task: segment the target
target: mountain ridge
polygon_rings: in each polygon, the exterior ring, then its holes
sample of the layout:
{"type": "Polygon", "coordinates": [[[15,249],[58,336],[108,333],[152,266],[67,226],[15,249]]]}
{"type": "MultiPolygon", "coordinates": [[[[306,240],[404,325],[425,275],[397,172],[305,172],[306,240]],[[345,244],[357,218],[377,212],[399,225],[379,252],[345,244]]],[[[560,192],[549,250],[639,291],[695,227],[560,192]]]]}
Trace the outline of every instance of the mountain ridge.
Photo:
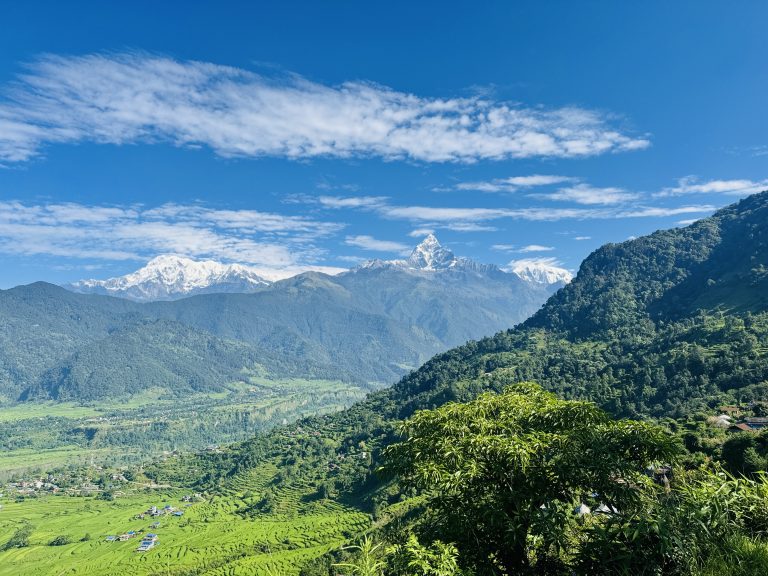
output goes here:
{"type": "MultiPolygon", "coordinates": [[[[477,265],[442,248],[434,238],[416,248],[413,265],[361,266],[335,276],[311,271],[256,287],[249,293],[200,293],[177,299],[140,302],[99,294],[80,294],[42,283],[0,292],[0,400],[52,398],[87,399],[106,393],[119,397],[138,392],[147,383],[132,372],[132,366],[152,366],[159,383],[181,395],[195,389],[217,389],[253,369],[271,377],[340,380],[368,389],[392,383],[442,350],[525,321],[559,286],[530,283],[490,265],[477,265]],[[174,350],[201,374],[201,382],[167,351],[174,350]],[[100,390],[93,374],[101,374],[109,384],[100,390]],[[157,365],[155,358],[166,358],[167,368],[157,365]],[[240,350],[239,355],[226,353],[227,347],[240,350]],[[210,368],[204,361],[210,355],[210,368]]],[[[173,266],[164,271],[162,259],[157,266],[171,284],[180,280],[173,266]]],[[[198,278],[206,279],[207,269],[198,278]]]]}
{"type": "MultiPolygon", "coordinates": [[[[212,260],[199,260],[176,254],[163,254],[154,258],[141,268],[128,274],[103,280],[87,279],[63,285],[68,290],[79,293],[109,295],[141,302],[170,301],[201,294],[228,293],[254,293],[282,280],[292,278],[308,272],[277,274],[242,264],[226,264],[212,260]]],[[[511,273],[528,282],[559,287],[571,280],[566,270],[547,265],[532,263],[528,266],[507,270],[492,264],[482,264],[465,257],[458,257],[451,251],[441,245],[434,234],[429,234],[414,248],[408,259],[394,260],[373,259],[349,270],[343,270],[334,275],[354,273],[358,269],[389,268],[427,273],[431,272],[438,273],[453,270],[482,273],[511,273]]]]}

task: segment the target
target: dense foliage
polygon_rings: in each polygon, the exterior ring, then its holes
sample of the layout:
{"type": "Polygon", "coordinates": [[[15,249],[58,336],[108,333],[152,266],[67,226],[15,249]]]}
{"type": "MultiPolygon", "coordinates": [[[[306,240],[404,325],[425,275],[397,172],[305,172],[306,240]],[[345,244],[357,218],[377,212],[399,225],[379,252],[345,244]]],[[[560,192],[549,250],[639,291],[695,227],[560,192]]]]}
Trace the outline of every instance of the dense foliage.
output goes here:
{"type": "Polygon", "coordinates": [[[591,403],[560,400],[532,383],[512,386],[499,395],[485,394],[467,404],[450,403],[436,410],[418,412],[401,427],[402,441],[389,446],[384,453],[388,469],[399,476],[404,486],[433,491],[427,507],[442,537],[459,544],[474,565],[486,572],[494,572],[495,565],[508,574],[525,569],[529,563],[529,541],[538,539],[543,555],[563,547],[570,511],[583,500],[600,500],[609,510],[636,508],[637,486],[644,484],[643,470],[654,462],[667,461],[676,454],[676,446],[671,437],[661,429],[641,422],[611,420],[591,403]]]}

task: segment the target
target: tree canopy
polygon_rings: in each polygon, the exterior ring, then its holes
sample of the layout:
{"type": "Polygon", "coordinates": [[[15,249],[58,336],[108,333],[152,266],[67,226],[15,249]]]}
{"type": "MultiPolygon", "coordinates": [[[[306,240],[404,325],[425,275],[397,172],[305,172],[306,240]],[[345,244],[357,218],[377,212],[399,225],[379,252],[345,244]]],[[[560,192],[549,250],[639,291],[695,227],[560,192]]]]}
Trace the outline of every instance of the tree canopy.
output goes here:
{"type": "Polygon", "coordinates": [[[529,557],[528,544],[530,536],[544,538],[556,548],[558,536],[566,522],[562,517],[584,500],[598,500],[610,509],[629,510],[638,502],[638,487],[649,481],[644,472],[648,465],[673,458],[679,447],[664,429],[646,423],[628,420],[614,421],[592,403],[561,400],[531,382],[511,386],[499,395],[487,393],[466,404],[449,403],[435,410],[418,412],[401,426],[402,441],[386,448],[386,469],[398,474],[405,486],[427,491],[436,520],[447,541],[469,544],[463,548],[474,551],[476,563],[496,566],[505,571],[513,571],[525,566],[529,557]]]}

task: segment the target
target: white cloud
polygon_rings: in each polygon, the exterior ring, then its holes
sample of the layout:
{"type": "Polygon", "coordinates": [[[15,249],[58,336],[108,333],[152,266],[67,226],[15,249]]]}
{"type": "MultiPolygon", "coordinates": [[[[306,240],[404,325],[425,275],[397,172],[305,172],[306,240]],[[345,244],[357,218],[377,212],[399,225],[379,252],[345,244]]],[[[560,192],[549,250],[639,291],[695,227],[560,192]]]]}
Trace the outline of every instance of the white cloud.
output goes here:
{"type": "Polygon", "coordinates": [[[691,206],[671,207],[642,207],[616,212],[616,218],[632,218],[655,217],[666,217],[684,214],[699,213],[706,213],[715,211],[716,207],[712,205],[695,205],[691,206]]]}
{"type": "Polygon", "coordinates": [[[350,197],[321,196],[317,198],[317,202],[324,207],[336,209],[349,208],[377,208],[385,205],[388,197],[372,197],[370,196],[350,197]]]}
{"type": "Polygon", "coordinates": [[[346,245],[358,247],[370,251],[393,252],[401,254],[406,254],[410,252],[410,247],[404,244],[392,241],[382,240],[376,239],[368,235],[359,235],[355,236],[347,236],[345,240],[346,245]]]}
{"type": "Polygon", "coordinates": [[[474,222],[450,222],[442,224],[442,228],[458,232],[493,232],[499,229],[493,226],[485,225],[474,222]]]}
{"type": "Polygon", "coordinates": [[[365,258],[358,256],[354,256],[342,255],[335,258],[340,261],[347,262],[351,264],[356,265],[361,263],[365,261],[365,258]]]}
{"type": "Polygon", "coordinates": [[[582,241],[591,240],[591,237],[589,236],[578,236],[574,237],[574,240],[578,241],[582,241]]]}
{"type": "Polygon", "coordinates": [[[518,252],[523,253],[553,251],[555,247],[533,244],[525,246],[519,249],[518,252]]]}
{"type": "Polygon", "coordinates": [[[638,195],[615,187],[607,187],[601,188],[582,183],[574,186],[560,189],[555,192],[546,194],[536,194],[535,197],[549,200],[573,202],[578,204],[589,205],[612,205],[624,203],[637,199],[638,195]]]}
{"type": "MultiPolygon", "coordinates": [[[[461,232],[494,231],[498,229],[491,222],[504,219],[532,221],[536,222],[568,220],[613,219],[669,216],[679,214],[712,212],[716,207],[710,205],[698,205],[674,207],[652,207],[640,206],[630,203],[622,207],[614,206],[587,207],[583,206],[558,208],[535,206],[523,208],[479,207],[451,207],[441,206],[401,205],[389,204],[387,197],[343,197],[323,196],[319,197],[301,196],[302,202],[319,204],[327,208],[347,208],[373,212],[386,219],[407,221],[413,224],[417,230],[428,229],[448,229],[461,232]]],[[[601,194],[601,202],[604,204],[616,198],[619,193],[614,188],[594,189],[581,189],[581,200],[583,204],[588,200],[587,195],[592,193],[601,194]]],[[[627,199],[635,196],[626,192],[627,199]]]]}
{"type": "Polygon", "coordinates": [[[550,185],[573,181],[576,179],[565,176],[534,174],[536,175],[509,177],[510,178],[494,179],[489,181],[467,182],[456,184],[453,189],[458,190],[488,192],[513,192],[519,189],[550,185]]]}
{"type": "Polygon", "coordinates": [[[510,252],[515,250],[517,248],[513,245],[509,244],[495,244],[491,246],[491,249],[498,251],[506,252],[510,252]]]}
{"type": "Polygon", "coordinates": [[[142,53],[122,53],[68,57],[51,55],[35,60],[7,91],[0,105],[0,162],[18,162],[37,156],[45,144],[89,142],[117,145],[140,142],[164,142],[179,146],[206,146],[224,157],[274,156],[295,159],[319,157],[375,157],[433,162],[470,162],[535,157],[578,157],[649,147],[648,138],[625,134],[610,125],[608,117],[598,112],[572,107],[548,109],[524,107],[477,96],[464,98],[427,98],[367,82],[349,82],[336,86],[319,84],[294,75],[279,78],[267,77],[242,69],[203,62],[183,61],[142,53]]]}
{"type": "Polygon", "coordinates": [[[768,190],[768,179],[756,181],[748,179],[718,180],[699,181],[694,175],[678,179],[678,186],[666,188],[655,194],[656,197],[666,197],[690,194],[720,194],[736,196],[744,196],[768,190]]]}
{"type": "Polygon", "coordinates": [[[173,253],[199,258],[208,258],[259,265],[268,270],[301,270],[322,256],[322,252],[312,242],[337,232],[344,226],[336,223],[318,221],[298,216],[287,216],[250,210],[219,210],[197,205],[166,204],[155,208],[94,206],[72,203],[30,205],[12,201],[0,202],[0,252],[18,255],[45,255],[94,260],[146,260],[161,253],[173,253]]]}
{"type": "Polygon", "coordinates": [[[435,232],[434,228],[419,228],[412,230],[409,234],[410,237],[419,238],[424,237],[435,232]]]}
{"type": "Polygon", "coordinates": [[[694,218],[692,219],[687,219],[681,220],[676,222],[677,225],[683,226],[687,226],[692,224],[698,221],[699,219],[694,218]]]}

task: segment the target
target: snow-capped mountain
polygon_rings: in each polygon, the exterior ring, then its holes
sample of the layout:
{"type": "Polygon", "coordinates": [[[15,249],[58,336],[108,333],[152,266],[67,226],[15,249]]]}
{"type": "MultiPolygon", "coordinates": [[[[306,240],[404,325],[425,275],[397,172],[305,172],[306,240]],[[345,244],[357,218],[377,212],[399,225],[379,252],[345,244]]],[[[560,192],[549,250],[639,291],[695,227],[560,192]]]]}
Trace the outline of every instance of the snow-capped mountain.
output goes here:
{"type": "Polygon", "coordinates": [[[530,282],[547,285],[560,284],[564,285],[568,283],[573,279],[573,275],[566,269],[559,267],[545,261],[531,259],[529,260],[521,260],[514,262],[508,270],[524,280],[530,282]]]}
{"type": "Polygon", "coordinates": [[[441,246],[438,240],[433,234],[429,234],[413,251],[407,261],[408,265],[413,268],[424,270],[446,269],[457,265],[459,261],[451,251],[441,246]]]}
{"type": "Polygon", "coordinates": [[[403,270],[422,271],[430,272],[446,270],[499,271],[498,267],[493,265],[481,264],[464,257],[456,257],[453,252],[442,246],[433,234],[429,234],[412,252],[408,259],[390,260],[383,260],[377,259],[365,262],[360,267],[361,269],[382,268],[395,268],[403,270]]]}
{"type": "MultiPolygon", "coordinates": [[[[162,255],[153,259],[140,269],[127,275],[101,280],[95,279],[83,280],[63,286],[74,292],[115,296],[142,302],[165,300],[175,300],[193,295],[217,293],[251,293],[261,290],[277,281],[289,278],[304,271],[300,269],[294,271],[268,272],[240,264],[226,264],[210,260],[201,261],[177,255],[162,255]]],[[[520,279],[530,284],[558,287],[572,280],[570,273],[564,269],[532,260],[511,269],[503,269],[491,264],[482,264],[464,257],[458,257],[450,250],[442,246],[434,235],[430,234],[415,247],[408,259],[388,260],[371,260],[345,274],[354,274],[358,271],[379,269],[398,271],[433,279],[442,276],[441,272],[460,272],[471,273],[479,278],[500,277],[520,279]]],[[[341,269],[315,267],[317,271],[332,275],[340,273],[341,269]]]]}
{"type": "Polygon", "coordinates": [[[64,287],[75,292],[101,294],[122,297],[138,301],[173,300],[197,294],[212,293],[250,293],[272,283],[254,269],[240,264],[225,264],[211,260],[199,261],[176,255],[162,255],[153,259],[144,267],[128,275],[102,280],[83,280],[64,287]]]}

